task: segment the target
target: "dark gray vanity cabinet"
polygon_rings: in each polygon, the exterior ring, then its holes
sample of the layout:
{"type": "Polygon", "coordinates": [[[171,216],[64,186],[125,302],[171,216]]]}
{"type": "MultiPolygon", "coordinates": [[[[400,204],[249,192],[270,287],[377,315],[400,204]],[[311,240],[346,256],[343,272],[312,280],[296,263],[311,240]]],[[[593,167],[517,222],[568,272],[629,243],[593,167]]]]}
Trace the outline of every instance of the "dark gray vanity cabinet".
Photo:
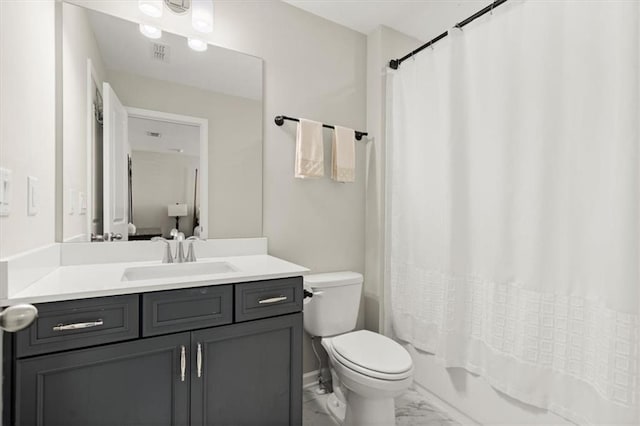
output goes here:
{"type": "Polygon", "coordinates": [[[12,336],[5,333],[4,362],[4,424],[19,426],[218,426],[300,425],[302,421],[302,364],[302,278],[296,277],[240,284],[216,286],[42,304],[44,315],[29,329],[12,336]],[[236,309],[250,309],[243,306],[244,300],[251,304],[252,320],[233,314],[236,309]],[[70,326],[83,324],[79,329],[70,326]]]}
{"type": "Polygon", "coordinates": [[[188,376],[181,380],[180,369],[181,347],[188,348],[190,344],[190,333],[182,333],[153,338],[19,360],[16,367],[15,425],[78,426],[98,426],[187,425],[189,421],[188,403],[190,382],[188,376]]]}
{"type": "Polygon", "coordinates": [[[251,425],[256,426],[279,425],[302,425],[301,393],[302,389],[301,366],[302,313],[273,318],[196,331],[192,335],[192,353],[201,353],[202,365],[198,366],[198,357],[192,358],[191,379],[191,426],[203,426],[251,425]]]}

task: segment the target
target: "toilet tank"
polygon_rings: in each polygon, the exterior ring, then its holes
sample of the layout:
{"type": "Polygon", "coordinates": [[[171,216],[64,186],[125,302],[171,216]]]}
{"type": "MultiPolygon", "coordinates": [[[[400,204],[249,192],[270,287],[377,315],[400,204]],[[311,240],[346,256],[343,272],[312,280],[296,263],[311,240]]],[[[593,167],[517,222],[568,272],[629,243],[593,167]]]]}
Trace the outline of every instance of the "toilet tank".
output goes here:
{"type": "Polygon", "coordinates": [[[346,271],[344,272],[337,272],[308,275],[304,277],[304,285],[306,289],[314,293],[314,297],[305,299],[303,311],[304,315],[304,326],[306,331],[313,336],[326,337],[345,333],[354,329],[356,325],[360,302],[363,276],[355,272],[346,271]]]}

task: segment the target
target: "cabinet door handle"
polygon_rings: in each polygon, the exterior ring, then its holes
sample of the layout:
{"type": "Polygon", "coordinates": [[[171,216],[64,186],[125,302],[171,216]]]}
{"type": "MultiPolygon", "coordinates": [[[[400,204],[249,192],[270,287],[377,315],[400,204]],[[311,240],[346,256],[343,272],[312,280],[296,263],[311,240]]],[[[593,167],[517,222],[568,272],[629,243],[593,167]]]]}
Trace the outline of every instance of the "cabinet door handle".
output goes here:
{"type": "Polygon", "coordinates": [[[270,304],[279,302],[287,300],[289,298],[286,296],[276,296],[278,297],[274,297],[265,299],[261,299],[257,302],[260,304],[270,304]]]}
{"type": "Polygon", "coordinates": [[[198,343],[197,346],[197,377],[200,378],[202,373],[202,352],[201,343],[198,343]]]}
{"type": "Polygon", "coordinates": [[[181,381],[183,382],[185,381],[186,365],[186,349],[184,345],[182,345],[181,348],[181,357],[180,361],[181,375],[181,381]]]}
{"type": "Polygon", "coordinates": [[[76,323],[64,325],[60,323],[52,328],[53,331],[58,331],[75,330],[95,327],[102,326],[104,323],[102,319],[98,319],[98,320],[90,322],[76,323]]]}

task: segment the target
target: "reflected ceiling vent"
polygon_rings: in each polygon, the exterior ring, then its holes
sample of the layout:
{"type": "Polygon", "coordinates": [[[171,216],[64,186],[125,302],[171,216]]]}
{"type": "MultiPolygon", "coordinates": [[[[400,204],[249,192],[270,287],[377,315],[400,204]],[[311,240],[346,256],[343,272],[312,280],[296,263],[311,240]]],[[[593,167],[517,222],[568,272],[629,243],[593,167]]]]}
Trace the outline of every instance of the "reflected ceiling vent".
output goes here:
{"type": "Polygon", "coordinates": [[[170,47],[164,44],[153,42],[155,43],[151,43],[151,49],[152,59],[163,62],[170,63],[170,47]]]}
{"type": "Polygon", "coordinates": [[[157,138],[161,137],[161,133],[158,132],[148,131],[147,130],[146,134],[151,137],[157,138]]]}

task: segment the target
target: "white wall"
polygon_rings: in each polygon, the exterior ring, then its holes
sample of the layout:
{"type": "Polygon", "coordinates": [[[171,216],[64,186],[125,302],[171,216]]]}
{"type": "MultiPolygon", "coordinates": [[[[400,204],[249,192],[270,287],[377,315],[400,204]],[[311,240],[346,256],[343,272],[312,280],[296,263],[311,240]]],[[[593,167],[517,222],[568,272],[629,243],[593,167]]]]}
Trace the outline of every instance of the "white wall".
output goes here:
{"type": "MultiPolygon", "coordinates": [[[[55,154],[55,39],[54,34],[55,14],[54,1],[27,2],[17,1],[0,1],[0,167],[12,170],[11,212],[9,217],[0,217],[0,259],[52,243],[55,237],[55,154]],[[38,177],[38,215],[27,216],[27,176],[38,177]],[[26,32],[24,24],[27,20],[32,26],[26,32]]],[[[3,333],[0,332],[0,354],[2,350],[3,333]]],[[[2,413],[2,398],[0,398],[0,413],[2,413]]],[[[3,373],[0,362],[0,378],[3,373]]]]}
{"type": "Polygon", "coordinates": [[[91,59],[100,87],[106,75],[96,40],[89,23],[85,10],[64,3],[62,9],[64,24],[62,28],[63,126],[63,186],[64,190],[63,239],[87,240],[88,213],[80,214],[78,207],[71,215],[69,206],[74,205],[79,207],[79,196],[82,192],[89,201],[90,191],[88,178],[87,103],[87,60],[91,59]]]}
{"type": "Polygon", "coordinates": [[[132,162],[133,222],[139,230],[143,228],[160,228],[164,237],[169,238],[170,229],[175,228],[175,218],[168,216],[168,205],[178,203],[185,203],[188,207],[187,216],[179,218],[180,231],[184,232],[187,237],[193,235],[193,205],[195,170],[200,167],[200,157],[186,155],[178,153],[167,153],[133,150],[131,156],[132,162]]]}
{"type": "Polygon", "coordinates": [[[108,70],[108,80],[123,104],[127,106],[208,119],[208,150],[208,238],[234,238],[262,236],[262,115],[261,101],[205,91],[201,89],[112,70],[108,70]]]}
{"type": "Polygon", "coordinates": [[[20,1],[0,1],[0,167],[12,169],[11,215],[7,217],[0,217],[0,259],[5,257],[52,243],[55,237],[55,43],[54,31],[55,14],[53,1],[24,2],[20,1]],[[38,178],[37,193],[38,214],[34,216],[27,216],[27,175],[38,178]]]}

